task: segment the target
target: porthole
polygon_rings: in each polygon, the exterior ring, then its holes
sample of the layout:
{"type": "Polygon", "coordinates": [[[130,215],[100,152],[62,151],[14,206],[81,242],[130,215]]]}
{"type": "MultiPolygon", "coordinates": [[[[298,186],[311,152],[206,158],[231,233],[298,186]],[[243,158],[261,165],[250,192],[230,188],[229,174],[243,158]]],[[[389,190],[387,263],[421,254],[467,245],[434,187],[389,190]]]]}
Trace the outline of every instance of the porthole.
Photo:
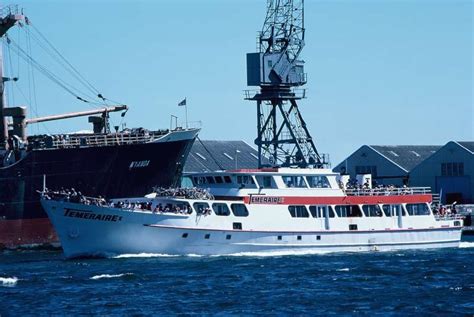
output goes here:
{"type": "Polygon", "coordinates": [[[183,233],[182,236],[182,238],[187,238],[188,237],[188,233],[183,233]]]}
{"type": "Polygon", "coordinates": [[[204,236],[205,239],[210,239],[210,234],[205,234],[205,238],[204,236]]]}

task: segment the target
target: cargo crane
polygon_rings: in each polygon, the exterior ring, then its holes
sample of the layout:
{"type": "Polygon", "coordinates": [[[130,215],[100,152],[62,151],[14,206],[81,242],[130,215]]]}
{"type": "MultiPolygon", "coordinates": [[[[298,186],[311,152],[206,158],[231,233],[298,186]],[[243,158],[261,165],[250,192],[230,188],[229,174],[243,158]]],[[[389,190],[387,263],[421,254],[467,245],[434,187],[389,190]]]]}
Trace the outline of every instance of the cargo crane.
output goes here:
{"type": "Polygon", "coordinates": [[[327,163],[324,156],[320,155],[316,148],[297,105],[298,100],[305,98],[305,89],[295,89],[304,85],[307,80],[300,54],[305,44],[304,37],[304,0],[267,0],[267,12],[262,30],[259,34],[256,53],[247,53],[247,86],[260,86],[259,92],[253,92],[247,89],[245,99],[257,102],[257,136],[255,143],[258,147],[258,157],[259,167],[265,167],[262,163],[262,156],[267,157],[270,161],[272,166],[290,166],[324,168],[327,163]]]}

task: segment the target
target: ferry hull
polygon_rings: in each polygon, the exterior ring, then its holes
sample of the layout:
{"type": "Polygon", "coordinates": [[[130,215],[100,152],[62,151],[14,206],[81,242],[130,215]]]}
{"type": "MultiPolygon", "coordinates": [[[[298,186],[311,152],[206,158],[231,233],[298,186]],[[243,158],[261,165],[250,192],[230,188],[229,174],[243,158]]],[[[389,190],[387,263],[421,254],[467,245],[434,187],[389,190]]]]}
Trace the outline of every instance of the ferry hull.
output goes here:
{"type": "MultiPolygon", "coordinates": [[[[89,256],[110,256],[122,254],[154,253],[159,254],[179,254],[220,255],[240,253],[269,252],[334,252],[383,251],[409,249],[419,249],[459,247],[461,232],[460,227],[419,229],[413,230],[368,231],[313,231],[309,232],[221,230],[201,228],[179,227],[169,225],[187,216],[124,211],[120,209],[81,205],[51,201],[42,201],[58,233],[66,258],[89,256]],[[87,219],[67,216],[67,210],[80,210],[85,213],[91,213],[103,219],[107,216],[110,221],[87,219]]],[[[199,222],[199,217],[193,214],[189,217],[196,217],[195,222],[199,222]]]]}
{"type": "Polygon", "coordinates": [[[42,189],[44,178],[47,187],[53,189],[68,188],[72,187],[88,196],[104,196],[108,198],[124,197],[134,195],[144,195],[150,192],[153,186],[175,186],[179,180],[186,159],[195,137],[195,135],[185,136],[181,140],[127,145],[33,151],[13,166],[0,169],[0,248],[14,248],[22,246],[43,244],[47,246],[59,242],[40,203],[40,195],[36,192],[42,189]]]}

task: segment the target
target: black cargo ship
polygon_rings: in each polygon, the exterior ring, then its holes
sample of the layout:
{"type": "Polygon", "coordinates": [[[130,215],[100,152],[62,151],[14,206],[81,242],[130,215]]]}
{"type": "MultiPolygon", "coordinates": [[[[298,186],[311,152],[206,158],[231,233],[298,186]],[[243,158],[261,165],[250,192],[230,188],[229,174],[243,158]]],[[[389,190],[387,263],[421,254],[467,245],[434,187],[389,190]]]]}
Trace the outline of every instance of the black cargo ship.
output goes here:
{"type": "MultiPolygon", "coordinates": [[[[108,121],[110,112],[122,111],[122,118],[128,110],[128,106],[110,106],[110,101],[102,96],[48,41],[41,43],[41,47],[46,47],[60,62],[83,86],[82,89],[90,89],[87,96],[78,94],[81,89],[74,89],[41,65],[8,37],[7,32],[11,27],[18,25],[23,29],[29,28],[31,23],[18,8],[11,6],[0,8],[0,36],[5,44],[10,46],[8,51],[16,51],[19,56],[69,93],[78,100],[100,109],[34,118],[27,118],[26,107],[6,107],[4,94],[6,81],[18,81],[17,77],[5,78],[0,54],[0,249],[55,244],[58,240],[46,214],[40,204],[38,191],[46,186],[51,189],[72,188],[87,196],[123,197],[142,196],[150,192],[153,186],[175,186],[180,179],[185,160],[200,129],[177,128],[167,130],[149,131],[142,128],[136,129],[120,129],[117,125],[112,132],[108,121]],[[54,120],[60,120],[80,116],[89,116],[89,120],[93,125],[93,133],[62,134],[27,136],[27,125],[54,120]],[[92,95],[95,100],[88,99],[92,95]]],[[[26,31],[28,36],[37,30],[34,26],[26,31]]],[[[43,39],[43,35],[37,31],[34,39],[43,39]]]]}

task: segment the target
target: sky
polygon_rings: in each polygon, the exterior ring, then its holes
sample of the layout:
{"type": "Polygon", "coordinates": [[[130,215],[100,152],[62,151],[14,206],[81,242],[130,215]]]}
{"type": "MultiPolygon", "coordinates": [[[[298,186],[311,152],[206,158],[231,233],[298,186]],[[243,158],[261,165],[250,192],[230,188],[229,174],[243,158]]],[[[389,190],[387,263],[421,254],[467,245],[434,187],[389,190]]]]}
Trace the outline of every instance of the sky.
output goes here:
{"type": "MultiPolygon", "coordinates": [[[[363,145],[442,145],[451,140],[465,141],[474,139],[473,66],[473,2],[457,0],[305,0],[306,45],[301,55],[305,62],[307,98],[298,103],[319,153],[329,153],[333,167],[363,145]]],[[[26,1],[18,2],[31,22],[80,73],[107,98],[129,106],[130,110],[123,119],[118,115],[112,116],[112,126],[125,122],[128,127],[169,128],[171,115],[176,115],[182,123],[185,117],[184,108],[176,106],[182,99],[187,98],[189,121],[200,121],[202,125],[201,140],[243,140],[253,145],[256,134],[256,103],[244,100],[244,90],[255,87],[246,87],[246,53],[255,52],[257,31],[261,30],[266,11],[266,0],[206,0],[114,1],[110,0],[26,1]]],[[[79,101],[37,71],[32,78],[13,52],[8,57],[7,76],[20,78],[7,89],[9,105],[28,105],[30,117],[91,109],[91,105],[79,101]]],[[[91,128],[86,117],[29,126],[29,134],[79,131],[91,128]]],[[[30,34],[31,56],[41,64],[81,88],[67,73],[63,74],[50,58],[42,52],[30,34]]],[[[9,34],[21,47],[28,42],[27,31],[12,29],[9,34]]]]}

